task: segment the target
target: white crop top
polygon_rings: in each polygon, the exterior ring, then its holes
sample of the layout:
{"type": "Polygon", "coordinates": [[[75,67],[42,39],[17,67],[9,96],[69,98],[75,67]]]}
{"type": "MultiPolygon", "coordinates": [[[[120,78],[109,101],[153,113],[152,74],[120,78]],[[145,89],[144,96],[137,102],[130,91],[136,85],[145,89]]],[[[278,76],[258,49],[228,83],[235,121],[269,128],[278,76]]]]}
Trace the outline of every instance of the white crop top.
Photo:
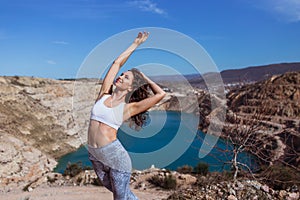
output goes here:
{"type": "Polygon", "coordinates": [[[104,123],[108,125],[117,130],[121,125],[123,122],[123,111],[125,103],[120,103],[118,106],[112,107],[111,108],[104,105],[104,101],[111,95],[105,95],[95,103],[92,109],[91,114],[91,119],[104,123]]]}

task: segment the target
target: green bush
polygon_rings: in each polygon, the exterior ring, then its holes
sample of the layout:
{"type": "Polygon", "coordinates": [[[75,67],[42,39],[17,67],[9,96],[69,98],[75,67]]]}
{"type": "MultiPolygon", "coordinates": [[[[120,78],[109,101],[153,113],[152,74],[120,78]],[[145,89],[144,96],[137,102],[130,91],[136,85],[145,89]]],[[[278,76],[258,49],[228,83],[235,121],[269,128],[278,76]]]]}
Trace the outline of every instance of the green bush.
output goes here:
{"type": "Polygon", "coordinates": [[[199,163],[198,163],[196,167],[194,169],[195,173],[200,174],[204,176],[206,176],[209,170],[209,165],[206,163],[201,162],[199,163]]]}
{"type": "Polygon", "coordinates": [[[188,165],[185,165],[181,167],[178,167],[176,171],[180,173],[187,174],[191,174],[193,171],[193,167],[188,165]]]}
{"type": "Polygon", "coordinates": [[[66,176],[74,177],[80,173],[81,172],[87,169],[87,168],[82,166],[82,162],[78,162],[76,163],[68,163],[66,169],[64,171],[63,175],[66,176]]]}
{"type": "Polygon", "coordinates": [[[82,177],[78,177],[76,181],[76,182],[78,185],[82,182],[83,178],[82,177]]]}
{"type": "Polygon", "coordinates": [[[160,177],[159,175],[155,175],[153,176],[149,179],[147,180],[151,183],[156,186],[166,189],[175,189],[177,185],[177,183],[176,179],[173,175],[169,175],[164,177],[160,177]]]}
{"type": "Polygon", "coordinates": [[[58,179],[56,177],[52,178],[49,176],[47,176],[47,180],[49,183],[53,183],[58,179]]]}
{"type": "Polygon", "coordinates": [[[90,184],[97,186],[103,186],[103,185],[99,178],[96,178],[92,180],[94,181],[90,184]]]}
{"type": "Polygon", "coordinates": [[[177,183],[176,178],[171,175],[169,175],[165,177],[164,180],[164,187],[162,188],[169,189],[175,189],[177,185],[177,183]]]}

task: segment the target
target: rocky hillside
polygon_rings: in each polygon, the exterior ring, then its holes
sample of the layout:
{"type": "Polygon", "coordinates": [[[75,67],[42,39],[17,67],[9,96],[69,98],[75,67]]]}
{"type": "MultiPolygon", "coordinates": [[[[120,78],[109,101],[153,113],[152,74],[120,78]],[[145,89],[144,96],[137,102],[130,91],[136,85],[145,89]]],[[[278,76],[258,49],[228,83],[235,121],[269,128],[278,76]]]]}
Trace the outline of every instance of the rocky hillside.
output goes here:
{"type": "Polygon", "coordinates": [[[71,142],[74,138],[72,133],[66,131],[72,127],[72,117],[71,113],[72,105],[72,84],[68,82],[44,79],[25,77],[1,77],[0,82],[1,92],[0,90],[1,99],[0,106],[1,124],[0,122],[1,131],[17,138],[51,156],[58,157],[70,151],[79,145],[71,142]]]}
{"type": "MultiPolygon", "coordinates": [[[[56,164],[55,159],[78,148],[86,138],[86,134],[88,119],[89,110],[92,100],[93,92],[79,95],[74,99],[74,81],[62,81],[39,78],[25,77],[16,77],[0,77],[0,162],[0,184],[8,185],[7,184],[24,187],[28,182],[38,180],[42,175],[52,171],[56,164]],[[76,111],[71,107],[82,100],[82,107],[78,107],[76,111]],[[81,112],[86,113],[80,117],[81,112]]],[[[85,88],[91,91],[99,87],[97,82],[80,81],[76,81],[78,92],[85,92],[85,88]]]]}
{"type": "Polygon", "coordinates": [[[300,169],[300,101],[300,72],[290,72],[285,74],[274,76],[267,80],[253,84],[245,86],[239,89],[230,92],[227,97],[228,99],[228,123],[239,123],[240,128],[242,125],[255,127],[256,137],[258,141],[261,140],[260,145],[254,147],[261,150],[262,146],[266,152],[272,149],[276,152],[269,161],[274,162],[280,160],[292,165],[299,169],[300,169]],[[273,141],[274,145],[270,145],[273,141]]]}
{"type": "Polygon", "coordinates": [[[299,119],[300,115],[300,72],[292,72],[281,75],[274,76],[267,80],[243,87],[240,89],[231,92],[228,96],[229,103],[229,107],[233,112],[243,114],[250,114],[254,112],[257,108],[260,108],[259,112],[265,115],[270,115],[274,121],[279,122],[285,122],[291,120],[296,120],[293,122],[298,122],[296,119],[299,119]]]}

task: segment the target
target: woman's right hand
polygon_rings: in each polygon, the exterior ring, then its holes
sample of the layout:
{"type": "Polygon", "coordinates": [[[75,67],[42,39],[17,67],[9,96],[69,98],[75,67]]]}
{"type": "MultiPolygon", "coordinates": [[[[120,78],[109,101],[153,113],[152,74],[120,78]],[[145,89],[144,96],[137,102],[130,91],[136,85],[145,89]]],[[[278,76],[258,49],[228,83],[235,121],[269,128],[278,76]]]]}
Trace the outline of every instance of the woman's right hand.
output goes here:
{"type": "Polygon", "coordinates": [[[139,32],[138,35],[134,41],[135,44],[139,45],[146,41],[149,35],[149,32],[144,32],[146,31],[142,32],[139,32]]]}

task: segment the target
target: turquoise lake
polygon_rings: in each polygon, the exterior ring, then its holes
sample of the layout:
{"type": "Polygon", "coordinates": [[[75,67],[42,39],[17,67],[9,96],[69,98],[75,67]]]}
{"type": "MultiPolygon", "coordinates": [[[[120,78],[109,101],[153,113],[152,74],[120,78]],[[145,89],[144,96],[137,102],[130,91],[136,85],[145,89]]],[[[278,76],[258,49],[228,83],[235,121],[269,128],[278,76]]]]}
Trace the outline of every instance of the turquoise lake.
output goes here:
{"type": "MultiPolygon", "coordinates": [[[[225,141],[219,138],[210,152],[204,157],[200,159],[199,156],[199,151],[206,135],[197,129],[198,125],[198,115],[168,111],[151,111],[149,114],[149,119],[145,127],[140,131],[135,131],[131,129],[125,124],[121,126],[118,132],[118,138],[129,153],[132,160],[133,168],[141,170],[151,167],[152,163],[156,167],[174,170],[184,165],[196,166],[200,161],[209,164],[209,171],[221,171],[231,169],[224,163],[232,158],[230,153],[224,153],[224,150],[229,149],[233,149],[225,141]]],[[[86,146],[82,145],[77,151],[68,154],[59,159],[58,164],[54,171],[63,173],[68,163],[72,163],[81,162],[83,166],[92,166],[88,158],[88,152],[86,146]]],[[[255,160],[253,156],[245,153],[241,154],[239,159],[251,166],[255,166],[255,160]]]]}

